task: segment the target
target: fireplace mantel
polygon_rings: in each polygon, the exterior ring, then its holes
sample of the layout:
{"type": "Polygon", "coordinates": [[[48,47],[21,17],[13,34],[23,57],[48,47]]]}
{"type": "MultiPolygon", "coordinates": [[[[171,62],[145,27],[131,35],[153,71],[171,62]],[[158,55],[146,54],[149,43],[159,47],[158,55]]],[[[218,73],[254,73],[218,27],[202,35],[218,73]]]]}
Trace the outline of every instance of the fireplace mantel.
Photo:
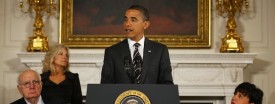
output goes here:
{"type": "MultiPolygon", "coordinates": [[[[179,91],[180,96],[206,96],[225,97],[226,104],[230,104],[230,100],[233,95],[233,92],[235,88],[239,83],[243,82],[243,71],[246,66],[253,63],[253,61],[257,54],[253,53],[207,53],[203,54],[170,54],[171,65],[173,69],[172,73],[173,75],[174,83],[178,85],[179,91]]],[[[75,73],[79,73],[82,90],[82,94],[86,95],[87,88],[87,84],[91,83],[95,84],[100,82],[101,70],[103,64],[103,60],[104,54],[95,54],[90,52],[76,53],[72,52],[70,55],[70,70],[75,73]]],[[[36,71],[41,73],[42,65],[41,61],[43,60],[45,53],[43,52],[23,52],[17,54],[20,59],[22,63],[36,71]]]]}

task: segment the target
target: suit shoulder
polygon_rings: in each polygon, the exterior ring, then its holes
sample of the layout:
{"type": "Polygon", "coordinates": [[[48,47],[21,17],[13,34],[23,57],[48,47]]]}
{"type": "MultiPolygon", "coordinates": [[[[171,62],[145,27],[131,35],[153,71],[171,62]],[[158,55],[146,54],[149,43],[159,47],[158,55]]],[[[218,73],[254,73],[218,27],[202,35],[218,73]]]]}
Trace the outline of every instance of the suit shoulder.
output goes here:
{"type": "Polygon", "coordinates": [[[152,46],[157,47],[167,48],[168,47],[164,44],[154,41],[148,39],[148,44],[149,42],[152,46]]]}
{"type": "Polygon", "coordinates": [[[19,99],[9,104],[27,104],[24,99],[23,97],[19,99]]]}
{"type": "Polygon", "coordinates": [[[127,39],[124,40],[115,44],[111,46],[106,48],[106,50],[115,49],[117,49],[121,47],[127,43],[128,46],[127,39]]]}

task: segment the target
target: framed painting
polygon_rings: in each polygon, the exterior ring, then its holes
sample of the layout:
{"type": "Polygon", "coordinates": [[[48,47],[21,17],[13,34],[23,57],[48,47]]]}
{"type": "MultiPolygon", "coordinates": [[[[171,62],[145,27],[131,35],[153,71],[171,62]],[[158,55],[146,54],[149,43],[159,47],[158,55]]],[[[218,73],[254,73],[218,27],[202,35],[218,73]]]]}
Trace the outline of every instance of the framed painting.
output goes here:
{"type": "Polygon", "coordinates": [[[60,16],[59,39],[59,43],[64,44],[70,47],[79,48],[105,48],[112,45],[125,39],[123,28],[123,19],[125,10],[129,7],[134,4],[142,5],[149,10],[151,26],[145,31],[145,36],[152,40],[165,44],[169,48],[211,48],[211,33],[210,29],[211,21],[211,0],[111,0],[107,1],[103,0],[60,0],[60,16]]]}

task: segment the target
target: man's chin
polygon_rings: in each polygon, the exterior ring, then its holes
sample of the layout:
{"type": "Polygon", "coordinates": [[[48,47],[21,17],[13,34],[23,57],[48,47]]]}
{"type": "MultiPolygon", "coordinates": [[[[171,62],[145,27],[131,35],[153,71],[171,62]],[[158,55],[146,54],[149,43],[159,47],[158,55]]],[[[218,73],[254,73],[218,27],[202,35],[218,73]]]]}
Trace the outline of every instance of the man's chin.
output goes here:
{"type": "Polygon", "coordinates": [[[29,99],[34,98],[40,97],[39,96],[39,94],[36,94],[32,93],[34,94],[29,94],[27,98],[29,99]]]}
{"type": "Polygon", "coordinates": [[[130,38],[136,36],[132,33],[126,33],[126,35],[125,33],[126,37],[130,38]]]}
{"type": "Polygon", "coordinates": [[[125,36],[130,39],[134,39],[134,35],[130,34],[125,36]]]}

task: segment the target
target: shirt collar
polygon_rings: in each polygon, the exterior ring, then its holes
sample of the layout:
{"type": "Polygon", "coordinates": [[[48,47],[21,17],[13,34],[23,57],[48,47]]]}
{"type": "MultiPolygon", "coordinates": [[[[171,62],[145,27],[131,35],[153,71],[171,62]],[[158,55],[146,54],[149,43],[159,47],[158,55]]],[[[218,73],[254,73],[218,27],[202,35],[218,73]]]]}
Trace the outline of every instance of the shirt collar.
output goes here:
{"type": "MultiPolygon", "coordinates": [[[[43,100],[42,99],[41,94],[38,99],[38,100],[37,104],[44,104],[43,100]]],[[[28,100],[24,98],[24,99],[27,104],[31,104],[28,100]]]]}
{"type": "Polygon", "coordinates": [[[141,40],[137,42],[134,41],[128,38],[127,41],[128,39],[128,43],[130,47],[134,47],[132,46],[136,43],[139,43],[142,48],[144,45],[145,37],[143,36],[141,40]]]}

